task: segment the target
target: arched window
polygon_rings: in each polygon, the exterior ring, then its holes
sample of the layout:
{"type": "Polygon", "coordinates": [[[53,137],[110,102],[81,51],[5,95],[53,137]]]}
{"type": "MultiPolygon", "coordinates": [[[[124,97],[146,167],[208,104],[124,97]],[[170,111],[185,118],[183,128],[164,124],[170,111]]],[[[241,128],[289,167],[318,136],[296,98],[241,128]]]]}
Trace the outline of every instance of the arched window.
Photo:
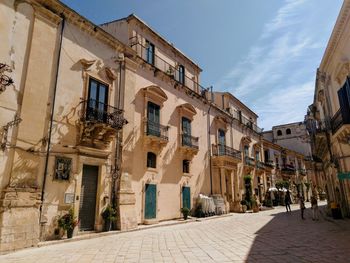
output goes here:
{"type": "Polygon", "coordinates": [[[289,135],[291,134],[291,129],[287,128],[289,129],[286,129],[286,134],[289,135]]]}
{"type": "Polygon", "coordinates": [[[183,173],[189,173],[190,171],[190,161],[188,160],[183,160],[183,173]]]}
{"type": "Polygon", "coordinates": [[[152,168],[156,168],[156,158],[157,158],[156,154],[152,153],[153,152],[148,152],[147,155],[147,167],[152,168]]]}
{"type": "Polygon", "coordinates": [[[282,136],[282,131],[280,130],[277,131],[277,136],[282,136]]]}

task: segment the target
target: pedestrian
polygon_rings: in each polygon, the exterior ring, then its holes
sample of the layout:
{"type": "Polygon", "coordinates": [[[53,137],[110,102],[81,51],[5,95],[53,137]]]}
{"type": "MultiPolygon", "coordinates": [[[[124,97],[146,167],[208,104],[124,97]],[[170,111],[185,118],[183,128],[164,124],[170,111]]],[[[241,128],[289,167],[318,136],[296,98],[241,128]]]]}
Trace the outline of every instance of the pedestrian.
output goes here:
{"type": "Polygon", "coordinates": [[[301,213],[301,217],[304,221],[305,217],[304,219],[304,213],[305,207],[304,198],[301,196],[299,196],[299,201],[301,213]]]}
{"type": "Polygon", "coordinates": [[[291,212],[291,206],[290,208],[291,200],[290,193],[288,189],[285,195],[285,204],[287,212],[288,212],[288,208],[289,208],[289,212],[291,212]]]}
{"type": "Polygon", "coordinates": [[[312,215],[312,220],[319,220],[318,210],[318,206],[317,199],[315,195],[314,194],[311,198],[312,215]]]}

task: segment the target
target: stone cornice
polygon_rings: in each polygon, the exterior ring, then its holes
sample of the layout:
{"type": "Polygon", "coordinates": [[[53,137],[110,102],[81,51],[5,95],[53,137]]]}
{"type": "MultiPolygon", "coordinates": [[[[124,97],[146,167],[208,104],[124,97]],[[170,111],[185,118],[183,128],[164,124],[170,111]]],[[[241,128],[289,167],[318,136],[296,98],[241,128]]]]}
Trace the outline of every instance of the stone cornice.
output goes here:
{"type": "Polygon", "coordinates": [[[320,65],[320,70],[323,71],[327,68],[334,53],[341,37],[348,23],[350,11],[350,0],[345,0],[343,4],[338,17],[330,38],[320,65]]]}
{"type": "Polygon", "coordinates": [[[26,2],[30,4],[37,10],[41,10],[41,13],[45,12],[46,16],[50,12],[52,17],[65,17],[66,20],[76,26],[81,30],[86,32],[97,39],[113,48],[119,52],[123,52],[136,55],[135,51],[130,48],[108,33],[101,28],[90,21],[59,1],[37,0],[26,0],[26,2]]]}

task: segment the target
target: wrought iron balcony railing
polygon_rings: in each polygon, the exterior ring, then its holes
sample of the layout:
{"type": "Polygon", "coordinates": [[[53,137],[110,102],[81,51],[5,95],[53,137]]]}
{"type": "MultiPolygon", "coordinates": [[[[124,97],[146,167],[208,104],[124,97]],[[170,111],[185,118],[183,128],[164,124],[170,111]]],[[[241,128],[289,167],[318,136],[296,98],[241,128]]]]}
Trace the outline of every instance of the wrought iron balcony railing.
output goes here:
{"type": "Polygon", "coordinates": [[[241,152],[235,149],[225,145],[220,144],[216,145],[213,144],[212,147],[214,157],[215,156],[228,156],[238,159],[240,159],[241,161],[242,157],[241,152]]]}
{"type": "Polygon", "coordinates": [[[289,174],[294,174],[295,172],[295,168],[294,166],[289,164],[285,164],[284,166],[283,164],[281,171],[282,169],[282,172],[289,174]]]}
{"type": "Polygon", "coordinates": [[[267,160],[268,161],[265,161],[264,165],[266,166],[264,167],[274,168],[275,166],[274,162],[271,160],[267,160]]]}
{"type": "Polygon", "coordinates": [[[251,166],[255,166],[255,159],[251,157],[247,156],[245,156],[244,161],[245,161],[245,165],[251,166]]]}
{"type": "Polygon", "coordinates": [[[164,140],[168,141],[168,134],[169,126],[165,126],[158,123],[154,122],[150,120],[146,120],[145,125],[145,134],[148,136],[153,136],[158,137],[164,140]]]}
{"type": "Polygon", "coordinates": [[[332,132],[333,134],[336,133],[337,130],[344,124],[341,111],[342,110],[338,110],[332,118],[331,120],[332,128],[332,132]]]}
{"type": "Polygon", "coordinates": [[[199,139],[198,137],[194,137],[190,135],[186,134],[182,134],[181,139],[182,137],[182,146],[184,146],[196,149],[200,148],[199,147],[199,143],[198,145],[199,139]]]}
{"type": "Polygon", "coordinates": [[[255,132],[259,134],[261,134],[263,131],[263,129],[259,127],[255,124],[252,121],[241,114],[240,114],[236,111],[234,111],[231,115],[241,123],[255,132]]]}
{"type": "Polygon", "coordinates": [[[300,175],[306,175],[306,170],[304,169],[298,169],[300,175]]]}
{"type": "Polygon", "coordinates": [[[93,99],[89,99],[83,101],[84,108],[85,110],[83,115],[81,119],[85,122],[102,123],[107,125],[117,130],[122,129],[123,125],[127,123],[126,119],[124,119],[123,114],[123,110],[114,107],[97,101],[93,99]]]}
{"type": "Polygon", "coordinates": [[[258,169],[265,169],[265,163],[261,161],[257,160],[255,162],[257,170],[258,169]]]}
{"type": "Polygon", "coordinates": [[[149,49],[141,44],[137,42],[137,38],[130,38],[130,46],[136,51],[138,56],[143,59],[146,63],[150,64],[167,75],[172,78],[180,84],[186,87],[195,92],[202,97],[208,100],[209,98],[209,90],[202,86],[191,77],[187,76],[185,72],[180,72],[180,70],[167,62],[162,58],[156,55],[155,52],[150,53],[149,49]]]}

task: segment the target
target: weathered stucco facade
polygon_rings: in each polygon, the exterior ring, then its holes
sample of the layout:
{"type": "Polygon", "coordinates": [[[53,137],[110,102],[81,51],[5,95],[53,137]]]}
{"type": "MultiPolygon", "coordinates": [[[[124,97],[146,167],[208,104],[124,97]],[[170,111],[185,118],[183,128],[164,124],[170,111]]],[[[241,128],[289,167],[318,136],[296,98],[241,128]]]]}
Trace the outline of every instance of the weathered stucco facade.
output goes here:
{"type": "MultiPolygon", "coordinates": [[[[300,169],[304,169],[304,156],[286,149],[263,139],[262,131],[257,125],[258,116],[230,93],[216,92],[199,84],[201,68],[134,15],[99,26],[93,24],[58,1],[30,0],[24,1],[6,0],[0,4],[1,36],[7,36],[0,48],[0,62],[8,65],[12,72],[4,72],[12,78],[14,83],[0,90],[0,104],[1,147],[0,154],[0,251],[4,252],[37,245],[39,241],[57,238],[57,218],[73,207],[80,223],[76,231],[92,230],[101,231],[103,227],[101,213],[108,203],[117,208],[116,227],[121,230],[136,228],[138,224],[150,224],[181,217],[180,209],[186,207],[195,210],[199,194],[210,195],[223,203],[223,213],[241,211],[240,201],[244,198],[245,190],[244,176],[251,175],[253,192],[262,202],[268,189],[273,187],[275,178],[284,177],[279,167],[284,155],[300,169]]],[[[294,169],[294,176],[298,179],[298,172],[294,169]]]]}

